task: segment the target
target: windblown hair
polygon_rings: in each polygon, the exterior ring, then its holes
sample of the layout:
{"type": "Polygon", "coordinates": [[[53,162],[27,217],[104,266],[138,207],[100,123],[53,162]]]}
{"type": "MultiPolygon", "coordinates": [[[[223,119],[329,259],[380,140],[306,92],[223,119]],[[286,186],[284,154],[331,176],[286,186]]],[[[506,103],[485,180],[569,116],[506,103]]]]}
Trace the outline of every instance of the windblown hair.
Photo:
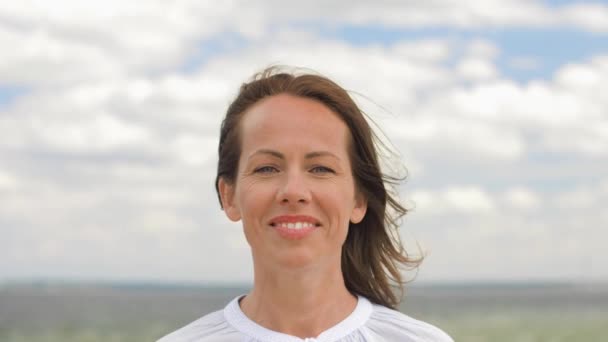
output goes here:
{"type": "Polygon", "coordinates": [[[423,259],[419,257],[410,257],[403,247],[398,234],[399,219],[408,212],[386,188],[392,189],[403,179],[382,174],[379,163],[376,143],[382,144],[373,131],[365,118],[363,113],[344,89],[326,77],[314,74],[297,74],[283,71],[277,67],[270,67],[255,75],[249,82],[242,85],[236,98],[229,107],[221,126],[219,146],[219,160],[215,186],[219,196],[218,186],[220,178],[232,185],[236,181],[241,145],[239,133],[239,123],[247,110],[262,99],[279,94],[287,94],[310,99],[320,102],[339,115],[350,131],[349,155],[356,188],[367,200],[367,211],[362,221],[356,224],[350,223],[346,240],[342,248],[341,265],[346,287],[351,293],[363,296],[375,303],[395,309],[402,297],[404,280],[401,271],[404,267],[410,269],[416,268],[423,259]]]}

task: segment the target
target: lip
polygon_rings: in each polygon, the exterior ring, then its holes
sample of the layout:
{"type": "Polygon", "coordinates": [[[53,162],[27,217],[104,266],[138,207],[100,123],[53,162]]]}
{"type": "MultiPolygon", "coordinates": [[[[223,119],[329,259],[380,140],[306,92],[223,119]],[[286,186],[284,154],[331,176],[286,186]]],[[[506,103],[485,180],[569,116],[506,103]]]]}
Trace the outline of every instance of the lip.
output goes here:
{"type": "Polygon", "coordinates": [[[269,224],[282,238],[290,240],[299,240],[304,238],[308,236],[318,229],[321,225],[319,220],[311,216],[303,215],[281,215],[283,216],[278,216],[272,219],[269,224]],[[285,227],[284,223],[297,223],[295,222],[307,223],[312,224],[306,226],[299,229],[292,229],[285,227]]]}
{"type": "Polygon", "coordinates": [[[278,216],[271,219],[269,224],[272,226],[283,223],[289,223],[302,222],[311,223],[318,227],[319,226],[321,225],[319,220],[311,216],[305,215],[280,215],[282,216],[278,216]]]}

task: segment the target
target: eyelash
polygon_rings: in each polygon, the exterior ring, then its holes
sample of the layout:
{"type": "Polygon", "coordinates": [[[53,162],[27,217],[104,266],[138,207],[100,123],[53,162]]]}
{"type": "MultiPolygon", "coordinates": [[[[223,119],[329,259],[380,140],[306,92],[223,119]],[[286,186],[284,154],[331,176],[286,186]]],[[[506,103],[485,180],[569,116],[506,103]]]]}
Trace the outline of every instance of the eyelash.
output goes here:
{"type": "Polygon", "coordinates": [[[278,170],[276,167],[272,166],[271,166],[265,165],[267,166],[262,166],[254,170],[254,173],[271,173],[267,171],[271,170],[273,172],[278,172],[278,170]]]}
{"type": "MultiPolygon", "coordinates": [[[[275,167],[273,166],[265,165],[267,166],[262,166],[254,170],[254,173],[272,173],[280,171],[275,167]]],[[[330,168],[323,166],[316,166],[309,169],[314,173],[335,173],[335,171],[330,168]]]]}
{"type": "MultiPolygon", "coordinates": [[[[311,171],[318,170],[323,170],[320,172],[327,173],[335,173],[335,171],[330,168],[323,166],[316,166],[312,168],[311,171]]],[[[319,172],[315,172],[313,173],[317,173],[319,172]]]]}

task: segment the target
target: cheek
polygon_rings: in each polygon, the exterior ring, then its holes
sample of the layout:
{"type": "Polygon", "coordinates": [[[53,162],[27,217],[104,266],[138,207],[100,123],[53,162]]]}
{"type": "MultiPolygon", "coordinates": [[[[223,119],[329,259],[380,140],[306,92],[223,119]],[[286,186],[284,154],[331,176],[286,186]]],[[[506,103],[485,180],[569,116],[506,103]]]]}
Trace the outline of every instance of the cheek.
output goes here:
{"type": "Polygon", "coordinates": [[[336,189],[328,189],[319,195],[319,199],[321,203],[322,207],[324,207],[327,212],[326,214],[334,220],[339,222],[340,226],[348,226],[353,207],[353,196],[347,191],[336,189]]]}
{"type": "Polygon", "coordinates": [[[260,219],[267,214],[266,211],[272,203],[274,196],[274,187],[270,184],[262,184],[259,182],[242,182],[243,186],[238,189],[238,200],[243,216],[244,224],[254,219],[260,219]]]}

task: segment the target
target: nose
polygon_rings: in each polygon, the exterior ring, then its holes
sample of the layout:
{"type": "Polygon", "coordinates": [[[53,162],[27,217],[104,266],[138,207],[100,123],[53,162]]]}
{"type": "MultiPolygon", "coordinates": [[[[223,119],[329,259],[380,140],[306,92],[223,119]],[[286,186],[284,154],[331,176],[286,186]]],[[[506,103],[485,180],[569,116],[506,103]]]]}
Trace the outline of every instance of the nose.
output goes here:
{"type": "Polygon", "coordinates": [[[305,178],[305,175],[298,171],[293,171],[285,174],[283,181],[277,194],[277,200],[282,204],[300,204],[309,203],[311,198],[311,194],[305,178]]]}

